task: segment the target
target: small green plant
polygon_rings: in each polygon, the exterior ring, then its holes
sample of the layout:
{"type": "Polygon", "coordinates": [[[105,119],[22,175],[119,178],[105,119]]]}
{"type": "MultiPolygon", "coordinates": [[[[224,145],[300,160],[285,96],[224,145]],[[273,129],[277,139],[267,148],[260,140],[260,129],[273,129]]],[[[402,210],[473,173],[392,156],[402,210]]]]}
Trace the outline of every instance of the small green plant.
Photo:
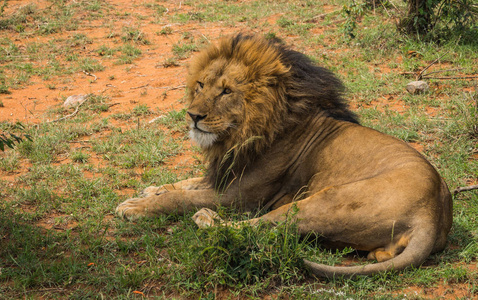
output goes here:
{"type": "Polygon", "coordinates": [[[104,66],[98,60],[87,57],[87,58],[82,59],[79,63],[79,67],[82,71],[91,72],[100,71],[104,70],[104,66]]]}
{"type": "Polygon", "coordinates": [[[172,34],[173,31],[171,26],[164,26],[159,32],[159,34],[164,35],[168,35],[172,34]]]}
{"type": "Polygon", "coordinates": [[[89,157],[89,155],[88,154],[81,151],[75,151],[77,152],[73,152],[70,156],[71,160],[74,162],[82,163],[86,163],[88,161],[89,157]]]}
{"type": "Polygon", "coordinates": [[[179,44],[174,44],[172,48],[173,53],[180,59],[182,59],[187,58],[190,54],[192,52],[197,51],[197,47],[195,44],[189,43],[177,43],[179,44]]]}
{"type": "Polygon", "coordinates": [[[11,90],[10,92],[8,86],[4,85],[5,84],[0,83],[0,94],[11,94],[11,90]]]}
{"type": "Polygon", "coordinates": [[[109,47],[105,45],[101,45],[96,51],[97,54],[101,56],[109,57],[113,56],[116,52],[116,50],[109,47]]]}
{"type": "Polygon", "coordinates": [[[100,10],[102,6],[102,1],[98,0],[93,0],[95,1],[90,1],[86,2],[89,4],[86,7],[87,10],[92,11],[100,11],[100,10]]]}
{"type": "Polygon", "coordinates": [[[6,172],[12,172],[18,169],[20,165],[20,163],[16,154],[12,155],[11,155],[4,157],[0,157],[0,170],[2,170],[6,172]]]}
{"type": "Polygon", "coordinates": [[[31,141],[31,136],[27,134],[17,133],[12,133],[18,131],[23,132],[25,129],[24,125],[20,123],[17,123],[12,126],[10,130],[6,131],[0,133],[0,149],[1,151],[5,151],[5,146],[6,146],[12,149],[14,148],[15,144],[22,142],[25,139],[31,141]]]}
{"type": "Polygon", "coordinates": [[[74,35],[69,40],[69,45],[70,43],[71,47],[84,46],[87,44],[92,44],[92,40],[85,35],[86,34],[76,34],[74,35]]]}
{"type": "Polygon", "coordinates": [[[119,64],[131,64],[135,58],[137,58],[142,54],[141,50],[137,48],[130,44],[124,44],[120,49],[120,51],[124,54],[122,55],[121,55],[118,61],[119,64]]]}
{"type": "Polygon", "coordinates": [[[110,100],[107,96],[90,94],[88,100],[88,109],[95,112],[103,112],[108,111],[108,110],[110,106],[107,102],[110,100]]]}
{"type": "Polygon", "coordinates": [[[149,45],[150,43],[143,31],[139,30],[138,28],[132,27],[125,27],[123,30],[123,36],[120,38],[125,42],[132,42],[143,45],[149,45]]]}
{"type": "Polygon", "coordinates": [[[133,108],[133,114],[136,116],[143,116],[151,114],[151,112],[148,106],[144,104],[139,104],[133,108]]]}
{"type": "Polygon", "coordinates": [[[365,3],[357,3],[354,1],[349,5],[344,5],[342,9],[342,14],[346,20],[342,26],[342,30],[345,36],[352,39],[356,36],[355,32],[357,25],[358,20],[362,17],[364,13],[365,3]]]}
{"type": "Polygon", "coordinates": [[[4,17],[3,16],[5,9],[6,8],[8,3],[7,4],[7,0],[4,0],[2,4],[0,6],[0,17],[4,17]]]}
{"type": "Polygon", "coordinates": [[[277,25],[283,28],[286,28],[294,24],[293,21],[290,20],[282,16],[276,21],[277,25]]]}
{"type": "Polygon", "coordinates": [[[167,59],[161,64],[164,68],[175,67],[180,65],[178,61],[175,57],[172,57],[167,59]]]}
{"type": "Polygon", "coordinates": [[[10,90],[9,92],[9,87],[6,82],[6,78],[2,76],[0,78],[0,94],[11,94],[10,90]]]}

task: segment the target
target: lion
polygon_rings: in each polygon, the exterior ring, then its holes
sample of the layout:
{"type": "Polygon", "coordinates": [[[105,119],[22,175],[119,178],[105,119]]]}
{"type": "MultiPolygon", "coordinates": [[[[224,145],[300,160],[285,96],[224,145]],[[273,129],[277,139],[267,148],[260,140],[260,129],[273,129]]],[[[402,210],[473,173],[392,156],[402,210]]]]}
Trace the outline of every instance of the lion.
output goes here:
{"type": "Polygon", "coordinates": [[[308,57],[286,46],[277,39],[267,39],[256,35],[238,34],[224,39],[216,45],[210,45],[195,56],[189,65],[187,83],[187,122],[191,139],[201,147],[208,165],[206,177],[189,179],[159,187],[147,187],[139,197],[126,200],[115,209],[118,216],[130,219],[175,213],[183,214],[201,209],[193,217],[200,227],[213,225],[218,217],[214,210],[218,205],[245,211],[262,211],[263,215],[246,221],[252,224],[267,222],[273,225],[286,220],[289,211],[294,205],[299,209],[293,218],[301,235],[315,234],[325,247],[336,248],[350,247],[357,250],[368,252],[369,264],[350,266],[330,266],[305,260],[305,264],[317,275],[323,277],[367,275],[388,271],[398,271],[410,266],[419,267],[430,254],[444,249],[452,223],[452,200],[447,185],[434,168],[423,156],[403,141],[360,125],[358,119],[343,99],[344,88],[342,82],[330,71],[314,64],[308,57]]]}

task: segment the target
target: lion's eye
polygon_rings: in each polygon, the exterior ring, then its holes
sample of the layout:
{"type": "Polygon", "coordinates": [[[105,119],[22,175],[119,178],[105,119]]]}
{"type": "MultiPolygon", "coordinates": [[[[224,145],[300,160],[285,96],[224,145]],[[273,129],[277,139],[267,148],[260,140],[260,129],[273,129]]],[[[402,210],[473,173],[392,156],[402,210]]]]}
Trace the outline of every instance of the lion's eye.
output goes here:
{"type": "Polygon", "coordinates": [[[204,83],[203,83],[199,81],[197,81],[198,84],[200,88],[203,88],[204,87],[204,83]]]}
{"type": "Polygon", "coordinates": [[[232,92],[231,89],[227,88],[225,88],[222,93],[223,94],[230,94],[232,92]]]}

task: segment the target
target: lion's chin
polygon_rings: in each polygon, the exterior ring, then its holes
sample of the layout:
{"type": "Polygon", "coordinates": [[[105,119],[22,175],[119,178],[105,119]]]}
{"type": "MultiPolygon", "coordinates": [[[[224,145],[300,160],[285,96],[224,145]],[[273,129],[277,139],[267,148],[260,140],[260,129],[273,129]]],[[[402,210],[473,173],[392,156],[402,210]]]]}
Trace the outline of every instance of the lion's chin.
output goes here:
{"type": "Polygon", "coordinates": [[[205,132],[195,129],[190,129],[189,134],[190,138],[202,148],[207,148],[213,145],[214,143],[217,139],[217,135],[213,133],[209,133],[205,132]]]}

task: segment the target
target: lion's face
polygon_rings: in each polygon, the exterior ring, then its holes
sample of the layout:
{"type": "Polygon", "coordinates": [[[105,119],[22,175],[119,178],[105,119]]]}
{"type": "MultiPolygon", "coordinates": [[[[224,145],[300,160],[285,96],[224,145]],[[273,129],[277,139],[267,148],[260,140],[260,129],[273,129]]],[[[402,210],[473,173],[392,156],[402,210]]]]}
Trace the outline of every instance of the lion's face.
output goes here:
{"type": "Polygon", "coordinates": [[[193,84],[191,93],[190,104],[187,114],[187,120],[190,131],[190,136],[197,144],[203,148],[207,148],[217,142],[220,142],[234,134],[233,132],[238,130],[244,122],[245,110],[246,106],[245,99],[245,92],[250,88],[241,74],[245,68],[239,64],[229,64],[223,59],[218,59],[195,76],[196,81],[193,84]]]}
{"type": "Polygon", "coordinates": [[[256,152],[261,150],[263,146],[271,141],[275,133],[281,130],[280,125],[287,111],[287,105],[284,96],[284,84],[289,73],[289,68],[282,63],[277,48],[265,43],[262,39],[250,38],[241,38],[239,42],[226,38],[217,46],[211,45],[196,55],[189,67],[189,75],[187,80],[189,109],[186,117],[190,130],[190,137],[209,154],[222,156],[224,152],[234,147],[240,147],[244,150],[254,148],[256,152]]]}

